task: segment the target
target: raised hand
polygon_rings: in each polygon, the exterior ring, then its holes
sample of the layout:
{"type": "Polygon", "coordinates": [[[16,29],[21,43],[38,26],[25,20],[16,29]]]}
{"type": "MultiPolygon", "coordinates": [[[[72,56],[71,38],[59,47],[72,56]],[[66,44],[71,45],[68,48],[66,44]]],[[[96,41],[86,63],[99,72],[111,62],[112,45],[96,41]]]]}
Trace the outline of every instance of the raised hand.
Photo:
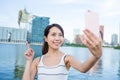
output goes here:
{"type": "Polygon", "coordinates": [[[84,45],[86,45],[92,54],[97,58],[101,57],[102,53],[101,40],[98,38],[91,32],[87,29],[86,28],[83,32],[86,34],[84,36],[80,36],[81,40],[82,41],[84,45]]]}
{"type": "Polygon", "coordinates": [[[26,59],[28,60],[32,60],[34,56],[34,52],[32,48],[30,48],[30,45],[27,41],[26,43],[27,49],[24,54],[26,59]]]}

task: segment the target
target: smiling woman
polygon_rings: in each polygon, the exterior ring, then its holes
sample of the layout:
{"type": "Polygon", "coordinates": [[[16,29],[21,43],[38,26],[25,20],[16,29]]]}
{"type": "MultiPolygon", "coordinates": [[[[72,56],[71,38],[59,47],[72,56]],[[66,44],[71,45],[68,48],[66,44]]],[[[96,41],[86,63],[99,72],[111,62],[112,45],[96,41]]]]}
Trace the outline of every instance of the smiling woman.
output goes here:
{"type": "Polygon", "coordinates": [[[30,47],[28,43],[27,42],[28,48],[24,54],[26,58],[26,64],[22,80],[33,80],[37,72],[38,78],[38,80],[62,80],[67,80],[70,67],[72,67],[79,71],[84,73],[86,72],[98,61],[102,54],[101,43],[96,37],[95,35],[88,30],[84,30],[84,32],[86,36],[87,37],[83,39],[82,35],[81,38],[82,41],[88,48],[92,54],[94,56],[92,56],[87,60],[83,63],[80,62],[75,59],[72,55],[68,55],[63,52],[59,49],[62,44],[63,44],[64,40],[64,32],[62,28],[59,24],[52,24],[47,26],[44,32],[44,41],[43,45],[42,52],[43,55],[40,57],[38,57],[33,60],[34,54],[34,50],[31,48],[30,47]],[[93,42],[91,46],[90,42],[93,42]],[[94,43],[95,42],[97,43],[94,43]]]}

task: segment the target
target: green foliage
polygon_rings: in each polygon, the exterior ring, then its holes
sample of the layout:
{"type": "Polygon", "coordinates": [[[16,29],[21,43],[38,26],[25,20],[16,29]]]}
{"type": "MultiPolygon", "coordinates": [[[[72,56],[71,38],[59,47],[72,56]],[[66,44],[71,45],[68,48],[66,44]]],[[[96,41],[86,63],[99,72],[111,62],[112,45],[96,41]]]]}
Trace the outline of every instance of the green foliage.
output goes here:
{"type": "Polygon", "coordinates": [[[77,47],[86,47],[86,46],[82,44],[77,44],[71,43],[69,44],[67,43],[62,46],[66,46],[77,47]]]}
{"type": "Polygon", "coordinates": [[[120,46],[116,46],[116,47],[113,48],[115,49],[120,49],[120,46]]]}

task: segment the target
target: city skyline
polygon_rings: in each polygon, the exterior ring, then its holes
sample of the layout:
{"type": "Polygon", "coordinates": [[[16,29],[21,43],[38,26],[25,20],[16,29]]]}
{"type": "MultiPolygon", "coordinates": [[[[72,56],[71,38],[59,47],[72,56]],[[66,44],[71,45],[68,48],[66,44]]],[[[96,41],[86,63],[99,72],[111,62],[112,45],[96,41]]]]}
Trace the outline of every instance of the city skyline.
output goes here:
{"type": "Polygon", "coordinates": [[[120,11],[119,0],[103,0],[99,1],[97,0],[93,0],[94,2],[86,0],[82,1],[83,0],[64,0],[66,1],[60,0],[33,0],[35,1],[31,0],[27,1],[28,0],[23,1],[25,0],[15,1],[17,0],[8,1],[10,0],[6,1],[2,0],[0,4],[1,5],[0,10],[1,10],[0,17],[0,26],[10,27],[14,27],[18,28],[18,24],[17,22],[18,16],[18,12],[21,8],[22,9],[26,8],[28,12],[34,15],[41,16],[39,17],[43,16],[50,17],[50,23],[56,23],[60,24],[63,28],[65,32],[65,37],[70,40],[72,41],[73,40],[73,36],[69,36],[69,35],[73,35],[73,29],[80,29],[80,33],[85,27],[85,13],[88,9],[89,10],[93,11],[99,14],[99,19],[100,25],[104,25],[104,40],[108,42],[111,42],[111,35],[114,34],[119,34],[120,16],[120,11]]]}

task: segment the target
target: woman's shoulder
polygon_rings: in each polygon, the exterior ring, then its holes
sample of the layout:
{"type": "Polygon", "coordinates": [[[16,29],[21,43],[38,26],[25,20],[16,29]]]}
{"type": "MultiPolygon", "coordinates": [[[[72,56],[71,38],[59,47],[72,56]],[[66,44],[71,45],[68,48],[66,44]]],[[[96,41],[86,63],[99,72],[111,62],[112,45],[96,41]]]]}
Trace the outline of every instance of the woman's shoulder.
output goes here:
{"type": "Polygon", "coordinates": [[[36,57],[35,59],[34,57],[33,64],[34,64],[38,65],[40,61],[40,57],[36,57]]]}
{"type": "Polygon", "coordinates": [[[68,57],[72,56],[72,54],[68,53],[64,53],[65,56],[68,57]]]}
{"type": "Polygon", "coordinates": [[[74,57],[70,54],[65,54],[65,61],[67,61],[72,60],[70,59],[74,57]]]}
{"type": "Polygon", "coordinates": [[[33,60],[38,61],[40,60],[40,56],[38,57],[37,57],[33,60]]]}

